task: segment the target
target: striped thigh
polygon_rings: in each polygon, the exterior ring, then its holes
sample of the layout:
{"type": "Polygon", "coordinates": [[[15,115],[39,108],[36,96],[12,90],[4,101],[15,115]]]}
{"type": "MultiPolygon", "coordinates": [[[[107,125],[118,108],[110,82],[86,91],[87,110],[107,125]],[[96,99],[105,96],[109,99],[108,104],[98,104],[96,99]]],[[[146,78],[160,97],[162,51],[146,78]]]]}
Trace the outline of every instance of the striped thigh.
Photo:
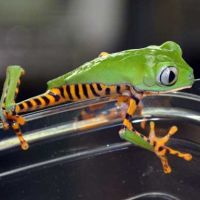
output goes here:
{"type": "Polygon", "coordinates": [[[58,88],[53,88],[49,90],[45,93],[28,99],[23,101],[16,104],[16,108],[15,109],[16,113],[20,113],[30,111],[36,110],[55,105],[60,104],[67,102],[74,102],[97,98],[100,97],[110,96],[114,96],[122,94],[124,91],[129,89],[130,87],[124,84],[120,85],[108,85],[100,83],[87,83],[83,84],[76,84],[64,85],[58,88]]]}

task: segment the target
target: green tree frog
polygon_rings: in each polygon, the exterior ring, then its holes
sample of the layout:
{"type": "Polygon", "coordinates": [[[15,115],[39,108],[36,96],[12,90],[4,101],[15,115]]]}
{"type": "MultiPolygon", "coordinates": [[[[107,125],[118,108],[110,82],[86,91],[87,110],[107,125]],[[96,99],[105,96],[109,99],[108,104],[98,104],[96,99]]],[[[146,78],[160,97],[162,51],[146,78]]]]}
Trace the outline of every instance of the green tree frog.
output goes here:
{"type": "Polygon", "coordinates": [[[14,102],[19,90],[20,78],[24,73],[23,69],[18,65],[8,67],[0,104],[0,118],[3,124],[4,129],[12,128],[18,137],[23,150],[30,148],[23,136],[20,127],[26,122],[20,114],[67,102],[73,102],[107,96],[116,99],[118,103],[125,102],[129,105],[126,114],[123,120],[123,128],[119,131],[120,137],[130,142],[155,153],[160,159],[165,173],[171,173],[171,167],[169,166],[166,154],[170,154],[175,155],[186,160],[191,160],[192,156],[188,153],[183,153],[173,149],[165,145],[169,139],[177,130],[176,126],[171,127],[167,135],[161,138],[156,137],[154,127],[154,122],[150,122],[150,133],[148,137],[135,130],[131,122],[133,116],[142,98],[146,95],[158,94],[162,93],[171,92],[191,87],[194,81],[193,69],[186,63],[182,57],[182,51],[179,45],[172,41],[168,41],[159,46],[154,45],[139,49],[132,49],[110,54],[103,51],[97,58],[82,65],[76,69],[50,81],[47,84],[47,91],[40,95],[30,98],[18,103],[14,102]]]}

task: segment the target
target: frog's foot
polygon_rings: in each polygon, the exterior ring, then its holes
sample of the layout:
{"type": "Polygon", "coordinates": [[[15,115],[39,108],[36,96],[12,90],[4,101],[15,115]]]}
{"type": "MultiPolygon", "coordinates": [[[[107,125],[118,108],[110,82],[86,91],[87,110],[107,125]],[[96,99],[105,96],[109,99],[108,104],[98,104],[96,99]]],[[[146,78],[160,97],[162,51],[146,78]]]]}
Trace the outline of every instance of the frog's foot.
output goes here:
{"type": "Polygon", "coordinates": [[[21,126],[25,124],[25,120],[22,116],[11,113],[13,112],[7,113],[5,110],[3,113],[4,118],[3,116],[2,122],[4,130],[8,130],[11,127],[13,129],[17,136],[20,142],[21,146],[21,147],[23,150],[27,150],[29,147],[29,146],[25,139],[24,138],[22,133],[20,127],[21,126]]]}
{"type": "Polygon", "coordinates": [[[176,126],[172,126],[168,132],[165,136],[160,138],[155,136],[155,124],[154,122],[150,122],[150,128],[149,139],[150,143],[153,147],[154,151],[156,154],[160,159],[163,166],[163,169],[165,173],[171,173],[171,168],[168,163],[168,161],[166,155],[167,153],[170,154],[174,155],[185,160],[189,161],[192,159],[192,155],[188,153],[183,153],[179,151],[173,149],[167,146],[164,145],[169,141],[170,137],[176,133],[178,129],[176,126]]]}

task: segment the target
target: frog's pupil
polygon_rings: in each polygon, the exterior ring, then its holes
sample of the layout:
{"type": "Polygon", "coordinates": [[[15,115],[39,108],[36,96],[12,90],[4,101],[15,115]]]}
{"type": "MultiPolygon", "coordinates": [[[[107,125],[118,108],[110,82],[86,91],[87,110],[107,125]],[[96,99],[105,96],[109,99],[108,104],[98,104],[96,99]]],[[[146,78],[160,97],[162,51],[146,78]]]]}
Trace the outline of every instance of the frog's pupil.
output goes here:
{"type": "Polygon", "coordinates": [[[169,83],[173,82],[175,78],[175,73],[172,71],[170,71],[169,78],[169,83]]]}

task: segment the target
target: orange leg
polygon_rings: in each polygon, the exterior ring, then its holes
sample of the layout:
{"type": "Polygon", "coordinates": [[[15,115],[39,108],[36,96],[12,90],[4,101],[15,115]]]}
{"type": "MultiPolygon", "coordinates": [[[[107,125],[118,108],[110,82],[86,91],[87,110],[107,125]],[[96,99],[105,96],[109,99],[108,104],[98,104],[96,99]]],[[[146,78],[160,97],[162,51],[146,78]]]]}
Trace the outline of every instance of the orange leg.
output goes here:
{"type": "Polygon", "coordinates": [[[148,137],[145,136],[141,134],[133,128],[131,121],[131,119],[136,109],[136,102],[132,99],[130,97],[129,104],[129,108],[128,108],[126,116],[123,122],[124,128],[120,130],[120,136],[124,139],[143,148],[147,149],[154,152],[160,159],[165,173],[171,173],[171,168],[168,163],[168,161],[166,155],[169,154],[174,155],[187,161],[189,161],[192,159],[192,155],[188,153],[183,153],[179,151],[173,149],[167,146],[166,145],[172,135],[174,135],[177,131],[178,130],[176,126],[172,126],[168,132],[165,136],[160,138],[156,136],[155,131],[155,124],[154,122],[150,122],[150,132],[148,137]]]}
{"type": "Polygon", "coordinates": [[[19,124],[19,123],[14,122],[13,124],[12,122],[12,127],[16,134],[20,142],[21,146],[21,147],[23,150],[27,150],[29,147],[28,143],[26,141],[23,137],[19,124]]]}

